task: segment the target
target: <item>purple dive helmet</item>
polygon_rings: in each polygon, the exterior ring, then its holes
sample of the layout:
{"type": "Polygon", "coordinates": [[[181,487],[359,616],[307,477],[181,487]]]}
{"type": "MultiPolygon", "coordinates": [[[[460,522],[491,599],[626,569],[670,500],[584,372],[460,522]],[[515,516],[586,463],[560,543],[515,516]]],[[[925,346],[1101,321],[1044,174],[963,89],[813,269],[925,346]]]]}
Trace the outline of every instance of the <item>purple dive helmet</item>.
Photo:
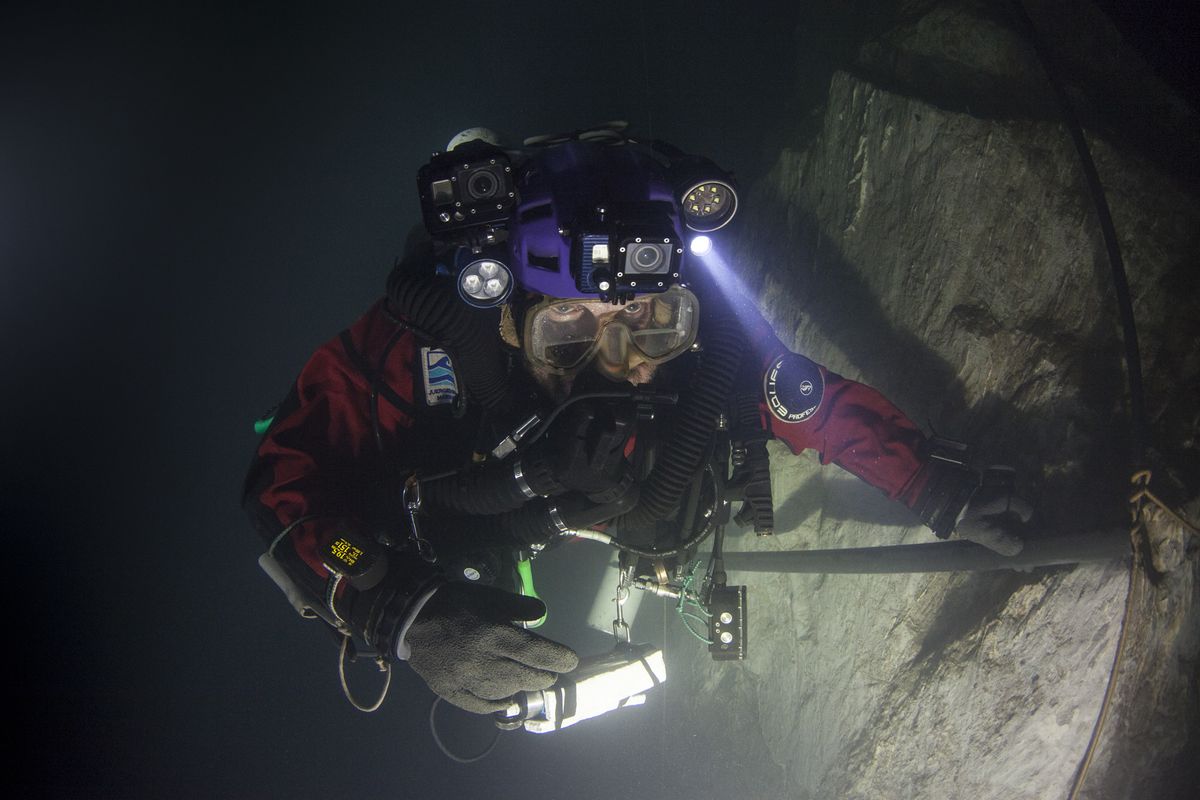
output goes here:
{"type": "Polygon", "coordinates": [[[728,223],[736,211],[737,198],[731,177],[708,160],[686,154],[663,142],[644,144],[625,136],[621,129],[607,128],[527,141],[527,149],[509,152],[482,140],[471,141],[433,159],[417,176],[426,226],[437,241],[453,247],[452,265],[461,298],[472,305],[484,307],[505,303],[515,287],[550,297],[592,297],[620,303],[637,294],[663,292],[684,279],[688,271],[689,235],[716,230],[728,223]]]}

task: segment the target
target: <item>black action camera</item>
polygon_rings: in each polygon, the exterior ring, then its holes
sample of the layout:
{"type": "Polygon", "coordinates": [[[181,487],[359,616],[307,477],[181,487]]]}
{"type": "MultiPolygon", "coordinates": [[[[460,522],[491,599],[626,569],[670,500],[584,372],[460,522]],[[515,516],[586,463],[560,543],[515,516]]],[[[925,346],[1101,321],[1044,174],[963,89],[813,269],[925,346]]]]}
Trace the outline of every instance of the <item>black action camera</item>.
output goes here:
{"type": "Polygon", "coordinates": [[[498,147],[478,140],[459,146],[452,152],[435,154],[428,163],[419,170],[417,182],[425,226],[431,235],[438,238],[463,229],[492,224],[506,220],[516,200],[511,162],[507,154],[498,147]]]}
{"type": "Polygon", "coordinates": [[[614,204],[597,210],[593,217],[583,222],[583,229],[572,244],[571,270],[581,291],[599,294],[603,297],[624,292],[662,292],[678,281],[683,252],[683,243],[676,234],[670,218],[670,204],[652,201],[643,203],[614,204]]]}

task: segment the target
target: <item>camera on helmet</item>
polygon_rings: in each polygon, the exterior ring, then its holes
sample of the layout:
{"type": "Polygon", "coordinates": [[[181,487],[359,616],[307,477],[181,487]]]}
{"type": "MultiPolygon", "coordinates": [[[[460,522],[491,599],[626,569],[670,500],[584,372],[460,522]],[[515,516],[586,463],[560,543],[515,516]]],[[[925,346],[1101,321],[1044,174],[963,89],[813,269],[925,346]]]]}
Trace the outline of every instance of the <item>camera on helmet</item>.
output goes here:
{"type": "Polygon", "coordinates": [[[500,148],[482,141],[474,141],[459,146],[452,152],[435,154],[428,163],[419,170],[417,181],[425,227],[436,239],[470,228],[504,222],[516,201],[512,165],[508,155],[500,148]]]}
{"type": "Polygon", "coordinates": [[[596,209],[596,216],[585,224],[583,232],[576,238],[571,261],[578,288],[583,292],[599,294],[603,296],[664,291],[678,281],[683,255],[683,244],[670,218],[670,209],[657,202],[644,202],[596,209]]]}

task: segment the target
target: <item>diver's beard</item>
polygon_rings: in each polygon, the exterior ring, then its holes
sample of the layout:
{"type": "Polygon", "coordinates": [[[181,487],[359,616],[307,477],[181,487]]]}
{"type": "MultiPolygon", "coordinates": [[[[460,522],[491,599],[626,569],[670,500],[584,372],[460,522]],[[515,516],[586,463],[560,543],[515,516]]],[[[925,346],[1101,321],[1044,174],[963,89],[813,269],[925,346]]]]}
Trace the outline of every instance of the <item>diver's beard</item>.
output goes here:
{"type": "Polygon", "coordinates": [[[631,369],[626,368],[624,364],[613,365],[598,358],[595,364],[595,371],[612,382],[627,382],[635,386],[647,383],[652,379],[658,367],[644,362],[639,364],[631,369]]]}
{"type": "Polygon", "coordinates": [[[564,401],[571,396],[573,390],[584,391],[597,391],[610,390],[612,383],[628,383],[636,386],[650,383],[657,371],[657,365],[642,363],[628,370],[623,367],[605,369],[605,363],[598,359],[591,362],[576,373],[562,374],[526,360],[526,366],[534,379],[556,404],[564,401]]]}
{"type": "Polygon", "coordinates": [[[551,399],[556,404],[560,404],[570,396],[574,376],[558,373],[548,368],[534,364],[526,360],[526,366],[537,384],[551,399]]]}

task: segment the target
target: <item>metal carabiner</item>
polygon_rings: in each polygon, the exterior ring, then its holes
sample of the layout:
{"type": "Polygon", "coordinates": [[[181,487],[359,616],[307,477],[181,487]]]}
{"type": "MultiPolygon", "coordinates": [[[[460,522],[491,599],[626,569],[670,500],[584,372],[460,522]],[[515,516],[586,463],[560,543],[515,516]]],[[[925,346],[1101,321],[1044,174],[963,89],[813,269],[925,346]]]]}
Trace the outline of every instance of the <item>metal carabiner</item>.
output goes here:
{"type": "Polygon", "coordinates": [[[432,544],[421,535],[417,517],[421,509],[422,501],[420,483],[415,472],[406,479],[402,496],[402,502],[407,513],[410,525],[409,538],[415,547],[419,556],[427,562],[432,563],[436,560],[436,554],[432,544]]]}

